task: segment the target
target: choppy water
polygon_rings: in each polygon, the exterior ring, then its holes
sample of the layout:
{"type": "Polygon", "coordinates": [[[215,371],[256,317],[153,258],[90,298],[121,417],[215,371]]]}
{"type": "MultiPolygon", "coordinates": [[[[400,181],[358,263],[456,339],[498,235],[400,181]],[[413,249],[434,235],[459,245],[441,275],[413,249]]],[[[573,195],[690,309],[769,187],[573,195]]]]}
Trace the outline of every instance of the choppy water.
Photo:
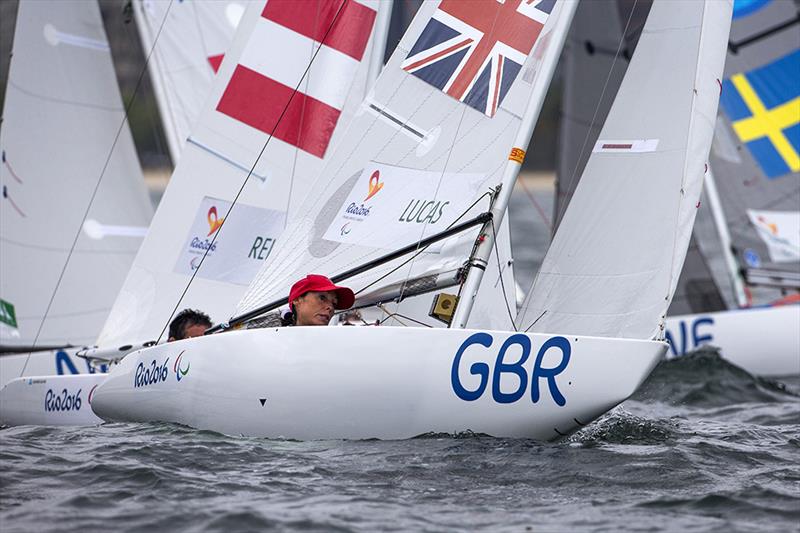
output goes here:
{"type": "Polygon", "coordinates": [[[229,437],[173,425],[112,424],[91,428],[10,428],[0,430],[0,531],[97,531],[205,530],[360,531],[391,530],[592,531],[793,531],[800,522],[800,376],[777,381],[760,380],[725,362],[710,350],[689,357],[662,363],[636,396],[599,421],[562,442],[552,443],[471,435],[426,437],[402,441],[329,441],[299,442],[229,437]]]}

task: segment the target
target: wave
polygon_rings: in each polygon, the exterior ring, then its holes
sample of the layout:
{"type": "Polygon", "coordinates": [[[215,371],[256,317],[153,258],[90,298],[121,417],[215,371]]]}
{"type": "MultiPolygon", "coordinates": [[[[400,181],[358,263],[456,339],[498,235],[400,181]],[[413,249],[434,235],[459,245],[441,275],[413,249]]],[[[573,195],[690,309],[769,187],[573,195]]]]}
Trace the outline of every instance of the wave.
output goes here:
{"type": "Polygon", "coordinates": [[[644,402],[662,402],[673,405],[687,405],[703,407],[718,407],[750,402],[769,403],[796,402],[800,396],[781,382],[754,376],[721,357],[717,348],[704,347],[678,358],[662,361],[656,368],[632,399],[644,402]]]}
{"type": "Polygon", "coordinates": [[[678,429],[674,421],[667,419],[650,419],[632,414],[622,407],[618,407],[612,411],[568,438],[566,442],[586,445],[615,444],[652,445],[665,443],[674,439],[678,429]]]}

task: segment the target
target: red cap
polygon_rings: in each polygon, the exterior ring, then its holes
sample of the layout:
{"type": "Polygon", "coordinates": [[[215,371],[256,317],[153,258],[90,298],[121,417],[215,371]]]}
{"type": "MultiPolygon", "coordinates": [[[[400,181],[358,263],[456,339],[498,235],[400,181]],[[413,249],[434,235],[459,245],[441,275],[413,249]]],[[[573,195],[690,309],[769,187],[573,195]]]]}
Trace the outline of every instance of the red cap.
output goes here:
{"type": "Polygon", "coordinates": [[[292,302],[298,298],[309,292],[320,292],[335,291],[337,296],[337,302],[335,309],[339,310],[348,309],[354,304],[355,296],[351,289],[334,285],[330,279],[322,275],[310,274],[304,278],[295,283],[292,287],[289,294],[289,305],[292,310],[292,302]]]}

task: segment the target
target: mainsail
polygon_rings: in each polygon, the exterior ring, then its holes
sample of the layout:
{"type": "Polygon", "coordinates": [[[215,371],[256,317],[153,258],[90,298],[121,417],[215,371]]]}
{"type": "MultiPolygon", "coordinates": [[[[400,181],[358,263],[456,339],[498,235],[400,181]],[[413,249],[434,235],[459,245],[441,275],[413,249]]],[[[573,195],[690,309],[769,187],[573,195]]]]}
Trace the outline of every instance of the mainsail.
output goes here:
{"type": "Polygon", "coordinates": [[[527,330],[642,339],[660,337],[666,311],[675,290],[688,245],[706,167],[707,150],[713,134],[731,7],[731,2],[654,2],[628,70],[577,188],[518,319],[518,326],[527,330]],[[645,121],[634,110],[648,110],[645,121]]]}
{"type": "MultiPolygon", "coordinates": [[[[489,208],[489,192],[499,184],[528,100],[541,101],[545,92],[531,96],[531,88],[538,76],[550,76],[540,68],[552,32],[564,10],[565,2],[476,2],[445,1],[424,3],[369,95],[293,221],[287,227],[281,248],[273,252],[238,306],[237,313],[248,313],[271,301],[284,297],[293,281],[308,271],[335,275],[368,262],[473,217],[489,208]]],[[[412,280],[438,281],[444,275],[456,277],[475,241],[476,231],[470,231],[348,279],[360,299],[368,299],[371,291],[412,280]]]]}
{"type": "Polygon", "coordinates": [[[315,0],[306,2],[306,10],[298,10],[295,2],[281,0],[249,3],[230,48],[227,52],[148,233],[98,341],[102,347],[158,338],[177,306],[199,308],[220,319],[228,316],[264,260],[270,256],[287,220],[309,192],[311,180],[322,167],[330,150],[344,137],[341,126],[354,114],[367,89],[367,74],[372,46],[371,35],[380,2],[315,0]]]}
{"type": "Polygon", "coordinates": [[[127,123],[98,6],[92,1],[20,1],[0,137],[2,160],[0,167],[0,308],[0,344],[41,345],[93,343],[130,266],[152,214],[152,206],[146,193],[138,160],[127,123]]]}
{"type": "Polygon", "coordinates": [[[133,5],[136,22],[145,52],[151,51],[148,64],[170,153],[173,163],[177,163],[181,151],[209,91],[216,72],[233,38],[237,25],[245,10],[245,2],[227,1],[212,2],[193,0],[176,2],[169,0],[133,0],[133,5]]]}

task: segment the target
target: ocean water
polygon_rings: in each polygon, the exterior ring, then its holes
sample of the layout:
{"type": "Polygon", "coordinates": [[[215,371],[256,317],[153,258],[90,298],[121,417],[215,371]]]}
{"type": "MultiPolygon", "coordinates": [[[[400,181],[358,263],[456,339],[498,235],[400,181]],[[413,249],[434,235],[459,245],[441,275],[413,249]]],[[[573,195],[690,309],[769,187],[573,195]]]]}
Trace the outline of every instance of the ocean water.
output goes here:
{"type": "Polygon", "coordinates": [[[797,531],[800,519],[800,376],[777,380],[758,379],[723,361],[714,350],[706,350],[660,364],[636,396],[578,433],[554,443],[476,435],[426,435],[404,441],[290,441],[233,437],[167,424],[111,424],[87,428],[20,427],[0,429],[0,531],[295,531],[797,531]]]}

